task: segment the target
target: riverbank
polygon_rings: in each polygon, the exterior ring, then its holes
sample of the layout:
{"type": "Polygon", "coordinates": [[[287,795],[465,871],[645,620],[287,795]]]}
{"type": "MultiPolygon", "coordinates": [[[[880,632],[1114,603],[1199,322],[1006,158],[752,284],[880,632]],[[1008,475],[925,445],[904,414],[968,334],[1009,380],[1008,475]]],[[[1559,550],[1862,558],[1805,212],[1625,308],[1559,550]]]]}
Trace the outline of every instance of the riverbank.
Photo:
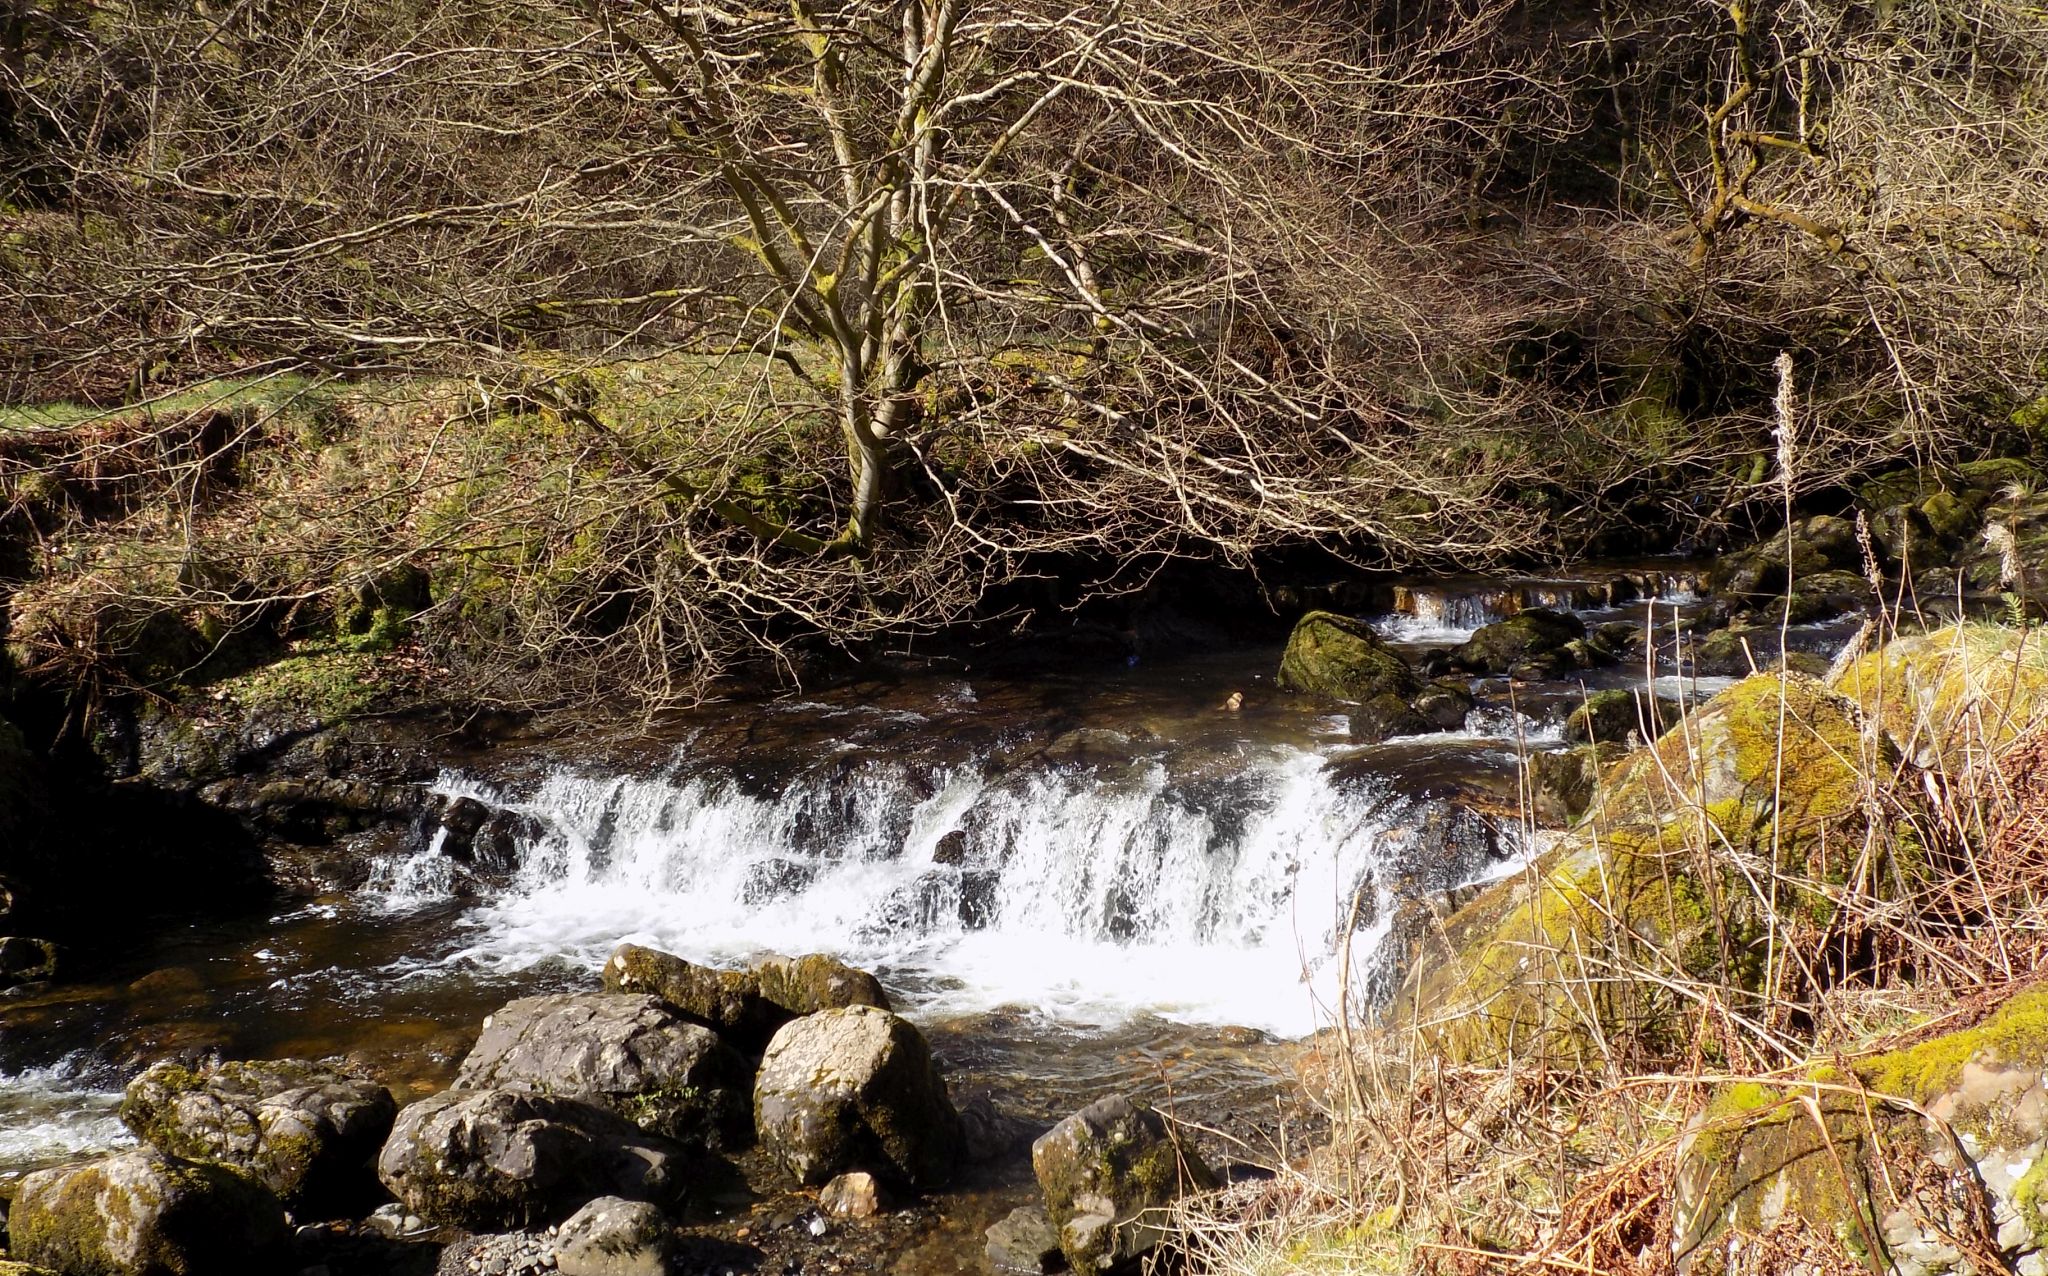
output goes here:
{"type": "MultiPolygon", "coordinates": [[[[3,866],[22,953],[1,1015],[10,1101],[37,1139],[15,1168],[116,1146],[112,1095],[146,1064],[225,1058],[326,1059],[416,1102],[448,1084],[484,1017],[514,996],[585,992],[619,940],[657,942],[717,968],[821,947],[874,968],[961,1083],[1046,1128],[1089,1100],[1126,1095],[1179,1106],[1217,1167],[1247,1160],[1275,1177],[1204,1201],[1212,1222],[1276,1210],[1280,1253],[1332,1241],[1343,1262],[1523,1245],[1598,1157],[1477,1199],[1510,1222],[1443,1221],[1341,1186],[1345,1174],[1435,1183],[1357,1142],[1428,1098],[1512,1108],[1532,1056],[1560,1122],[1585,1114],[1611,1149],[1684,1128],[1687,1098],[1645,1115],[1602,1103],[1618,1068],[1711,1077],[1787,1066],[1838,986],[1876,993],[1875,1034],[1915,1019],[1890,979],[1940,935],[1853,928],[1836,984],[1754,983],[1783,952],[1772,906],[1729,916],[1738,944],[1702,930],[1704,884],[1680,884],[1678,912],[1615,930],[1594,879],[1620,880],[1626,907],[1646,897],[1642,823],[1659,777],[1746,775],[1741,793],[1688,798],[1715,813],[1679,839],[1696,854],[1780,838],[1776,756],[1632,752],[1648,740],[1773,740],[1820,705],[1795,675],[1775,717],[1751,672],[1782,667],[1840,685],[1843,643],[1878,649],[1876,682],[1920,688],[1928,644],[1894,677],[1917,625],[2023,658],[2044,509],[2021,462],[1887,475],[1778,535],[1710,562],[1669,558],[1470,578],[1373,576],[1299,564],[1264,581],[1179,575],[1121,605],[1007,639],[968,630],[921,651],[870,652],[795,696],[737,695],[636,720],[477,659],[451,637],[478,620],[468,582],[492,551],[402,540],[322,587],[178,570],[174,588],[148,585],[167,560],[117,549],[157,526],[176,490],[97,487],[75,474],[52,500],[67,521],[12,602],[18,679],[6,818],[24,855],[3,866]],[[1672,948],[1574,969],[1562,993],[1485,983],[1532,953],[1619,936],[1672,948]],[[1452,1007],[1477,1044],[1368,1031],[1363,1010],[1399,991],[1404,1012],[1452,1007]],[[1545,882],[1562,862],[1574,873],[1521,931],[1491,937],[1482,924],[1516,882],[1545,882]],[[1696,1003],[1726,1017],[1721,1057],[1675,1060],[1696,1003]],[[1341,1021],[1355,1036],[1345,1063],[1322,1036],[1303,1066],[1289,1040],[1341,1021]],[[2005,615],[2015,627],[1940,629],[1956,613],[2005,615]],[[1306,1065],[1323,1108],[1292,1106],[1292,1075],[1306,1065]],[[1628,846],[1627,860],[1600,861],[1585,838],[1628,846]],[[1302,1156],[1333,1119],[1338,1152],[1302,1156]]],[[[1923,725],[1851,690],[1860,721],[1883,721],[1890,747],[1834,719],[1817,737],[1873,771],[1854,789],[1917,832],[1874,862],[1888,869],[1980,845],[1966,816],[1899,805],[1925,773],[1946,793],[1988,783],[1971,758],[1918,760],[1923,725]]],[[[1027,1161],[1016,1152],[992,1180],[906,1206],[833,1262],[980,1263],[985,1226],[1043,1202],[1027,1161]]],[[[304,469],[290,447],[244,458],[207,516],[268,528],[367,441],[358,435],[304,469]]],[[[735,1215],[705,1240],[800,1259],[808,1200],[778,1188],[753,1201],[777,1238],[766,1249],[735,1215]]],[[[1786,898],[1799,928],[1825,924],[1840,861],[1794,871],[1786,898]]],[[[396,453],[372,468],[386,475],[435,464],[430,449],[396,453]]],[[[1812,751],[1786,754],[1787,791],[1807,795],[1812,751]]],[[[1980,670],[1960,676],[1967,704],[1987,704],[1980,670]]],[[[1819,814],[1835,856],[1843,811],[1819,814]]],[[[1457,1147],[1484,1162],[1491,1134],[1457,1147]]]]}

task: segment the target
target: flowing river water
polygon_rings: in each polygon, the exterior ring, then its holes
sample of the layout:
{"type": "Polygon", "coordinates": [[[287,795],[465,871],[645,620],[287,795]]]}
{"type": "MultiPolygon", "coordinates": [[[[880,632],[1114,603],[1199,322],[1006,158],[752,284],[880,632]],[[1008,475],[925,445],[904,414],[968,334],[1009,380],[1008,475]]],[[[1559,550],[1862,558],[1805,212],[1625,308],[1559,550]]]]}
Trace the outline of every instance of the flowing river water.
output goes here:
{"type": "MultiPolygon", "coordinates": [[[[127,1076],[161,1056],[340,1057],[376,1071],[403,1101],[445,1085],[484,1015],[514,995],[591,986],[613,945],[630,939],[711,964],[735,964],[761,952],[828,952],[873,971],[933,1040],[956,1088],[987,1089],[1003,1107],[1044,1122],[1111,1091],[1161,1097],[1235,1116],[1241,1138],[1268,1137],[1294,1042],[1379,993],[1389,973],[1381,948],[1398,894],[1450,888],[1510,871],[1529,846],[1513,800],[1521,753],[1562,746],[1562,719],[1589,688],[1658,682],[1662,695],[1708,694],[1726,679],[1689,679],[1672,659],[1513,688],[1491,680],[1462,731],[1355,745],[1343,712],[1274,689],[1278,649],[1245,649],[1028,678],[949,672],[804,699],[705,706],[644,733],[584,736],[451,762],[438,787],[479,804],[510,832],[495,867],[449,857],[435,829],[377,863],[359,888],[291,902],[274,914],[154,935],[85,982],[0,1006],[0,1176],[123,1144],[128,1138],[112,1112],[127,1076]]],[[[1413,652],[1448,645],[1520,605],[1572,606],[1589,620],[1669,624],[1697,605],[1684,572],[1665,567],[1538,582],[1435,582],[1394,590],[1380,630],[1413,652]]],[[[950,1209],[955,1234],[928,1270],[972,1270],[979,1225],[1029,1196],[1029,1166],[995,1175],[950,1209]]]]}

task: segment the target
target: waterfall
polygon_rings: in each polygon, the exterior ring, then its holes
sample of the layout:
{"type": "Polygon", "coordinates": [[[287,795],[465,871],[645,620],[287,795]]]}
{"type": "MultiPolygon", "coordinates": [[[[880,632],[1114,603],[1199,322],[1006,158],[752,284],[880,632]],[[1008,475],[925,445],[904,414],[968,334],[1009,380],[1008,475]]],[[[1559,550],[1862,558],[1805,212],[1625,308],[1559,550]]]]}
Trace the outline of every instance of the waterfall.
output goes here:
{"type": "MultiPolygon", "coordinates": [[[[1371,993],[1382,973],[1376,950],[1393,923],[1397,892],[1454,886],[1496,870],[1513,836],[1473,813],[1401,794],[1382,779],[1337,774],[1310,748],[1244,744],[1229,758],[1182,751],[1082,763],[975,756],[940,764],[844,751],[768,785],[735,766],[694,763],[686,752],[648,774],[619,774],[557,764],[522,784],[494,784],[451,772],[440,791],[518,814],[523,837],[512,881],[470,909],[461,960],[513,970],[561,956],[595,969],[616,942],[633,939],[711,963],[732,964],[764,951],[826,951],[877,970],[923,1011],[943,1015],[1021,1004],[1085,1022],[1143,1012],[1196,1022],[1233,1022],[1294,1034],[1326,1021],[1347,975],[1371,993]],[[1352,971],[1340,970],[1344,936],[1355,919],[1352,971]]],[[[400,865],[390,876],[416,891],[435,874],[400,865]]]]}

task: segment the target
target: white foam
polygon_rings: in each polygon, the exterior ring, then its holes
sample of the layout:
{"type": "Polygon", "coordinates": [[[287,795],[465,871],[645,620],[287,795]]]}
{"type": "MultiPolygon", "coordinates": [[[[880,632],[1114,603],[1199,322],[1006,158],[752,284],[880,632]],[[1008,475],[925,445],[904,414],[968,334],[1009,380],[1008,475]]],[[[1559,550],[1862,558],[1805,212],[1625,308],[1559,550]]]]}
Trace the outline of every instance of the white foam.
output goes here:
{"type": "MultiPolygon", "coordinates": [[[[525,850],[518,884],[468,914],[465,945],[448,960],[510,973],[561,956],[596,969],[616,943],[630,939],[718,965],[768,951],[832,953],[911,989],[913,1009],[950,1014],[1023,1004],[1071,1021],[1106,1022],[1141,1012],[1191,1022],[1233,1022],[1294,1036],[1326,1023],[1346,975],[1339,957],[1354,892],[1364,892],[1373,917],[1391,913],[1374,882],[1382,859],[1416,821],[1415,804],[1368,787],[1338,787],[1315,752],[1278,746],[1256,751],[1227,773],[1179,781],[1154,762],[1117,769],[1046,769],[994,779],[964,767],[913,790],[903,772],[875,764],[760,796],[715,775],[624,777],[552,771],[529,796],[487,795],[530,816],[545,832],[525,850]],[[943,838],[961,831],[953,863],[934,862],[943,838]]],[[[1354,979],[1373,967],[1380,931],[1363,927],[1352,943],[1354,979]]]]}
{"type": "Polygon", "coordinates": [[[0,1073],[0,1165],[14,1171],[49,1165],[134,1144],[134,1139],[117,1118],[122,1091],[103,1087],[102,1080],[87,1071],[79,1057],[73,1056],[53,1065],[0,1073]]]}

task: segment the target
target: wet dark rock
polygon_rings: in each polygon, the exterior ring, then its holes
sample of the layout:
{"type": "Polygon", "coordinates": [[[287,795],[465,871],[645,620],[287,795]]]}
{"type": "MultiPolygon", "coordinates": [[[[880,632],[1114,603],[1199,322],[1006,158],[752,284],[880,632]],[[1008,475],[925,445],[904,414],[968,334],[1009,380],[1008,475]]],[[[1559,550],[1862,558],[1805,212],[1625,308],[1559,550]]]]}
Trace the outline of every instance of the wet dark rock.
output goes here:
{"type": "Polygon", "coordinates": [[[1546,824],[1565,825],[1575,823],[1593,805],[1604,768],[1627,753],[1624,743],[1605,740],[1599,743],[1563,750],[1550,750],[1529,754],[1528,763],[1537,819],[1546,824]]]}
{"type": "Polygon", "coordinates": [[[0,990],[26,985],[43,983],[55,978],[58,967],[58,948],[52,941],[25,937],[0,937],[0,990]]]}
{"type": "Polygon", "coordinates": [[[1023,1206],[1013,1210],[1004,1218],[986,1230],[986,1250],[989,1261],[998,1272],[1040,1276],[1065,1270],[1067,1265],[1060,1244],[1059,1235],[1042,1206],[1023,1206]]]}
{"type": "Polygon", "coordinates": [[[1405,658],[1364,621],[1326,611],[1313,611],[1302,617],[1290,635],[1278,672],[1279,685],[1285,689],[1364,703],[1384,694],[1405,700],[1421,689],[1419,680],[1405,658]]]}
{"type": "Polygon", "coordinates": [[[944,866],[956,866],[965,862],[968,854],[967,834],[964,830],[956,829],[947,833],[940,838],[933,851],[933,863],[944,866]]]}
{"type": "Polygon", "coordinates": [[[674,1248],[674,1231],[661,1211],[649,1203],[606,1196],[590,1202],[560,1226],[553,1243],[561,1276],[666,1276],[674,1248]]]}
{"type": "Polygon", "coordinates": [[[1455,731],[1463,727],[1469,714],[1476,704],[1476,698],[1464,681],[1456,679],[1438,679],[1422,689],[1411,701],[1413,711],[1432,729],[1440,731],[1455,731]]]}
{"type": "Polygon", "coordinates": [[[1128,762],[1139,742],[1133,735],[1112,728],[1076,728],[1060,734],[1047,744],[1040,755],[1046,763],[1057,766],[1113,766],[1128,762]]]}
{"type": "Polygon", "coordinates": [[[1565,738],[1578,745],[1606,741],[1625,745],[1653,741],[1683,714],[1677,702],[1663,699],[1643,690],[1608,689],[1590,693],[1568,716],[1564,725],[1565,738]]]}
{"type": "Polygon", "coordinates": [[[1573,644],[1583,644],[1587,632],[1584,623],[1575,615],[1534,606],[1498,622],[1479,628],[1465,643],[1449,652],[1447,659],[1449,667],[1471,673],[1525,677],[1551,675],[1572,667],[1582,667],[1598,654],[1583,646],[1569,650],[1573,644]]]}
{"type": "Polygon", "coordinates": [[[1117,1095],[1096,1102],[1066,1118],[1032,1145],[1033,1168],[1045,1197],[1047,1217],[1070,1266],[1081,1273],[1110,1267],[1150,1251],[1163,1237],[1157,1218],[1147,1215],[1187,1191],[1216,1187],[1216,1178],[1193,1149],[1177,1139],[1158,1112],[1117,1095]]]}
{"type": "Polygon", "coordinates": [[[1709,573],[1708,585],[1715,593],[1738,600],[1783,594],[1789,581],[1796,581],[1836,569],[1856,570],[1862,556],[1853,521],[1830,515],[1818,515],[1796,521],[1772,538],[1723,557],[1709,573]]]}
{"type": "Polygon", "coordinates": [[[623,993],[571,993],[522,998],[507,1004],[485,1020],[482,1033],[457,1073],[455,1087],[470,1090],[510,1089],[581,1099],[607,1109],[651,1133],[682,1142],[720,1148],[744,1146],[751,1132],[750,1066],[709,1028],[687,1021],[654,995],[623,993]]]}
{"type": "Polygon", "coordinates": [[[1360,704],[1349,713],[1349,731],[1352,741],[1364,744],[1375,744],[1396,736],[1421,734],[1431,730],[1431,724],[1402,697],[1392,693],[1382,693],[1360,704]]]}
{"type": "Polygon", "coordinates": [[[970,1162],[983,1163],[1001,1160],[1043,1131],[1042,1126],[1001,1110],[986,1092],[975,1092],[962,1097],[956,1105],[962,1128],[964,1154],[970,1162]]]}
{"type": "Polygon", "coordinates": [[[749,866],[746,880],[741,889],[742,902],[752,905],[793,895],[808,887],[816,878],[820,867],[816,862],[787,858],[770,858],[749,866]]]}
{"type": "Polygon", "coordinates": [[[208,1063],[194,1070],[169,1061],[153,1065],[129,1084],[120,1109],[121,1119],[137,1136],[166,1153],[192,1160],[226,1164],[263,1183],[298,1218],[322,1218],[354,1213],[378,1196],[372,1162],[391,1129],[398,1108],[387,1089],[320,1065],[291,1060],[208,1063]]]}
{"type": "Polygon", "coordinates": [[[286,1270],[291,1239],[282,1205],[272,1193],[250,1177],[225,1166],[187,1161],[145,1149],[30,1174],[22,1181],[9,1214],[10,1251],[18,1260],[76,1276],[164,1276],[175,1273],[247,1273],[254,1276],[286,1270]]]}
{"type": "Polygon", "coordinates": [[[665,1204],[678,1198],[685,1186],[686,1165],[676,1144],[646,1133],[607,1110],[579,1100],[506,1090],[451,1090],[403,1108],[378,1160],[378,1176],[410,1211],[430,1221],[477,1229],[518,1228],[563,1218],[596,1196],[613,1195],[665,1204]]]}
{"type": "Polygon", "coordinates": [[[804,1184],[820,1184],[847,1170],[862,1167],[921,1188],[946,1182],[959,1164],[964,1146],[961,1125],[923,1035],[905,1019],[871,1006],[849,1006],[798,1018],[779,1030],[764,1055],[754,1091],[759,1141],[788,1174],[804,1184]]]}

